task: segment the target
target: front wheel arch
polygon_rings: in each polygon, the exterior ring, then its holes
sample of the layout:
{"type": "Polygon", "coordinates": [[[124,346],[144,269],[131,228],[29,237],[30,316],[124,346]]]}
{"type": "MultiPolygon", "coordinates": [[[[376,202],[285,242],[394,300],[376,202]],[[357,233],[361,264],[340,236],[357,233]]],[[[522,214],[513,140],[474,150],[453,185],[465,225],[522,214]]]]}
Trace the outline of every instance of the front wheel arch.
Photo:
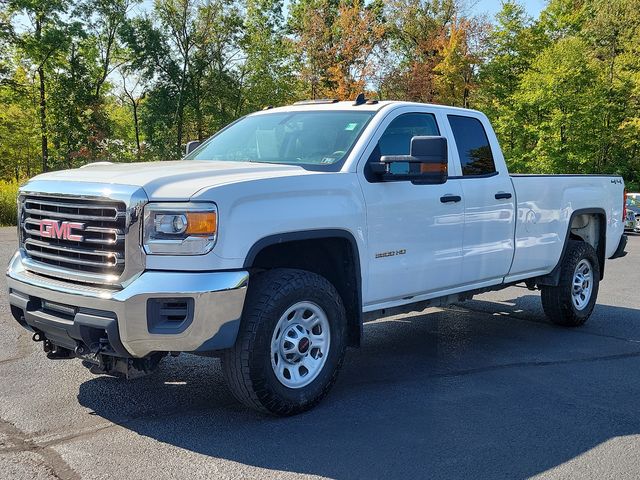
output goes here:
{"type": "Polygon", "coordinates": [[[342,298],[348,319],[348,346],[357,347],[361,344],[363,325],[362,288],[362,273],[359,248],[356,239],[350,231],[342,229],[316,229],[281,233],[262,238],[251,247],[245,259],[243,267],[251,272],[253,277],[261,272],[278,268],[285,268],[303,270],[315,273],[327,279],[336,289],[342,298]]]}

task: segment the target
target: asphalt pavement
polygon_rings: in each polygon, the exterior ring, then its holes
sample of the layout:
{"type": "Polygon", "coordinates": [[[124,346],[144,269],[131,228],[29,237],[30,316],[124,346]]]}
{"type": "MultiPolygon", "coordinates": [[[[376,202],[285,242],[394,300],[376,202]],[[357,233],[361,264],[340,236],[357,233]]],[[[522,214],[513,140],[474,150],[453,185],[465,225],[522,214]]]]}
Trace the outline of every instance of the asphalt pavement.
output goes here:
{"type": "MultiPolygon", "coordinates": [[[[292,418],[280,419],[263,416],[237,405],[224,385],[218,360],[187,355],[166,359],[159,370],[149,377],[131,381],[91,375],[78,361],[50,361],[10,315],[3,275],[0,296],[0,479],[171,479],[320,478],[353,479],[402,478],[417,479],[454,478],[636,479],[640,477],[640,236],[630,237],[627,256],[608,263],[594,315],[582,329],[565,329],[548,324],[543,314],[538,293],[514,286],[452,307],[381,320],[365,325],[363,347],[348,351],[345,366],[331,394],[315,410],[292,418]]],[[[1,228],[0,233],[0,263],[6,265],[16,245],[15,228],[1,228]]]]}

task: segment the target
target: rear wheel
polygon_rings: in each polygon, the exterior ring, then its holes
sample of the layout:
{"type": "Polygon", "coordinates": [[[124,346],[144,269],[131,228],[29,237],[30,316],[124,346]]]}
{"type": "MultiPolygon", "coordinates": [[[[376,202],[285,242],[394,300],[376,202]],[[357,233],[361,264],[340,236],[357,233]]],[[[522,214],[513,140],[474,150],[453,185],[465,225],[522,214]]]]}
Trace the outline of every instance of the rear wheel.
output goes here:
{"type": "Polygon", "coordinates": [[[245,405],[263,412],[281,416],[292,415],[312,408],[326,395],[335,381],[345,354],[347,328],[345,311],[338,291],[324,278],[311,272],[288,269],[276,269],[258,275],[251,281],[238,337],[234,347],[225,351],[221,360],[226,380],[234,396],[245,405]]]}
{"type": "Polygon", "coordinates": [[[555,286],[542,286],[541,296],[543,308],[548,318],[557,325],[573,327],[583,325],[591,315],[597,299],[600,277],[600,267],[596,251],[590,244],[580,241],[570,240],[562,262],[559,285],[555,286]]]}

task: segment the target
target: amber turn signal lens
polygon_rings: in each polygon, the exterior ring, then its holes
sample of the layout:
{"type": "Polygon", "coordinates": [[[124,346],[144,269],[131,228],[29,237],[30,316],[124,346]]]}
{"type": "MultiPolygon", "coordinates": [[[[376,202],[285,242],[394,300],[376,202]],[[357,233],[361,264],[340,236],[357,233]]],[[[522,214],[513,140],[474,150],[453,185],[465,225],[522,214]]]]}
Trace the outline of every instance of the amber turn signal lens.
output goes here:
{"type": "Polygon", "coordinates": [[[439,173],[443,174],[447,172],[447,165],[439,163],[420,163],[420,173],[439,173]]]}
{"type": "Polygon", "coordinates": [[[187,228],[185,233],[189,235],[212,235],[216,233],[217,223],[217,217],[216,212],[186,212],[187,222],[187,228]]]}

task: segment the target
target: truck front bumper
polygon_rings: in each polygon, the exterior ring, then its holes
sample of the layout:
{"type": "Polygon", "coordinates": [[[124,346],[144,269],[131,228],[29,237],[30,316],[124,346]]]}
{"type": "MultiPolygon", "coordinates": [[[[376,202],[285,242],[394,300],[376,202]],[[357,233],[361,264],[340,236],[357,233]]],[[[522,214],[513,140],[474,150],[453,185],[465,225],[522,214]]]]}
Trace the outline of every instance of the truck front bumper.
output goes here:
{"type": "Polygon", "coordinates": [[[247,271],[196,272],[145,271],[123,289],[113,290],[86,285],[70,283],[34,274],[25,269],[19,251],[13,258],[7,271],[10,303],[13,316],[26,328],[40,333],[53,344],[73,350],[78,346],[86,352],[101,352],[123,357],[142,358],[153,352],[198,352],[219,350],[230,347],[234,344],[238,332],[249,276],[247,271]]]}

